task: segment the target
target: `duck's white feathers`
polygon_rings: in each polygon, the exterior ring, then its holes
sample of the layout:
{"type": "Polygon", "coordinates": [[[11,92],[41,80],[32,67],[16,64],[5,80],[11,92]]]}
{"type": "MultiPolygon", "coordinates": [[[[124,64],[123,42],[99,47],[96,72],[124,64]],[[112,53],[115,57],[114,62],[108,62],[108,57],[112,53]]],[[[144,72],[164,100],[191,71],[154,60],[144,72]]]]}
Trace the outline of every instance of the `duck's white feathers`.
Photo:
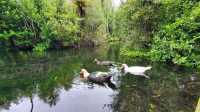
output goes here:
{"type": "Polygon", "coordinates": [[[104,72],[99,71],[92,73],[96,75],[96,77],[107,76],[108,74],[108,72],[104,72]]]}
{"type": "Polygon", "coordinates": [[[131,67],[125,68],[125,71],[132,73],[144,73],[146,71],[151,69],[151,67],[145,67],[137,66],[133,66],[131,67]]]}
{"type": "Polygon", "coordinates": [[[128,67],[128,65],[124,64],[122,66],[124,69],[125,73],[130,73],[130,74],[143,76],[147,78],[149,78],[149,76],[145,75],[145,73],[146,71],[151,69],[153,67],[148,66],[150,67],[135,66],[128,67]]]}

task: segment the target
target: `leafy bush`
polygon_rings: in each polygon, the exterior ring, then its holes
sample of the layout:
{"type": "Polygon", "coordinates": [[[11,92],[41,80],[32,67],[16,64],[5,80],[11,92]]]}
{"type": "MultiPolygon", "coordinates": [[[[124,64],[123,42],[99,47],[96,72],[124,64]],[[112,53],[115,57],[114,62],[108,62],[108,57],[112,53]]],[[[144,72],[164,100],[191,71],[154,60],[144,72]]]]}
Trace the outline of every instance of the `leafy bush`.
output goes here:
{"type": "MultiPolygon", "coordinates": [[[[77,36],[77,34],[79,31],[79,18],[77,14],[76,13],[76,6],[72,3],[68,2],[64,0],[49,0],[51,1],[45,0],[22,0],[18,1],[14,0],[1,0],[0,3],[0,7],[2,8],[0,14],[0,32],[4,32],[0,34],[0,38],[4,38],[4,40],[11,37],[11,40],[13,40],[15,46],[25,46],[28,44],[36,49],[46,49],[51,46],[49,46],[50,41],[59,40],[64,42],[65,41],[72,43],[79,40],[77,36]],[[25,32],[28,32],[32,35],[30,35],[25,32]]],[[[9,44],[11,48],[13,44],[9,44]]],[[[8,41],[4,41],[8,43],[10,42],[8,41]]]]}
{"type": "Polygon", "coordinates": [[[196,67],[200,67],[200,60],[199,56],[198,56],[200,52],[199,49],[200,39],[199,41],[200,32],[199,34],[200,28],[199,18],[200,12],[200,5],[198,2],[197,5],[190,9],[191,13],[186,13],[181,17],[176,19],[175,22],[164,25],[162,29],[156,34],[152,47],[151,54],[152,59],[166,61],[171,61],[178,64],[196,67]]]}
{"type": "Polygon", "coordinates": [[[184,65],[192,67],[200,67],[200,56],[199,58],[200,50],[200,32],[200,2],[197,0],[153,0],[147,1],[141,0],[143,1],[137,0],[127,0],[127,2],[123,3],[119,9],[115,12],[114,25],[114,30],[113,37],[117,37],[123,41],[125,49],[121,50],[121,54],[125,57],[147,57],[157,61],[166,61],[175,63],[180,65],[184,65]],[[126,44],[131,43],[129,46],[126,44]],[[139,46],[139,49],[136,47],[139,46]],[[150,52],[147,51],[150,50],[150,52]]]}
{"type": "Polygon", "coordinates": [[[114,24],[113,28],[114,26],[113,36],[119,38],[127,43],[131,43],[130,47],[134,46],[134,44],[141,44],[142,48],[144,45],[145,44],[149,44],[151,41],[151,36],[154,31],[157,30],[158,25],[160,18],[160,9],[159,3],[158,3],[154,1],[133,0],[127,0],[115,13],[114,24]]]}

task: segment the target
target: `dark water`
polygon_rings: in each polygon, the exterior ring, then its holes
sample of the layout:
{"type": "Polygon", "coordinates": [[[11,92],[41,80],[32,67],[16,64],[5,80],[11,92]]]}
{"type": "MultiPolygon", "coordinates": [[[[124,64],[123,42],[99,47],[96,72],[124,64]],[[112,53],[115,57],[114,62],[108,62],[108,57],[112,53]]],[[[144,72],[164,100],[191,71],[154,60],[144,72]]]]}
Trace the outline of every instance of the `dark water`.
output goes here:
{"type": "Polygon", "coordinates": [[[189,69],[156,62],[150,62],[143,59],[121,59],[119,56],[119,46],[108,48],[82,49],[78,50],[50,51],[42,54],[26,53],[22,52],[18,53],[0,52],[0,112],[194,112],[197,102],[197,101],[200,96],[200,74],[196,71],[189,69]],[[126,62],[131,65],[136,65],[145,66],[152,65],[152,70],[147,72],[151,79],[146,79],[129,75],[117,77],[121,74],[114,68],[110,69],[107,67],[96,66],[93,62],[94,58],[106,59],[121,62],[126,62]],[[98,85],[80,80],[78,74],[81,68],[86,68],[89,72],[102,71],[111,71],[115,73],[115,75],[112,80],[116,87],[115,89],[110,87],[107,85],[98,85]]]}

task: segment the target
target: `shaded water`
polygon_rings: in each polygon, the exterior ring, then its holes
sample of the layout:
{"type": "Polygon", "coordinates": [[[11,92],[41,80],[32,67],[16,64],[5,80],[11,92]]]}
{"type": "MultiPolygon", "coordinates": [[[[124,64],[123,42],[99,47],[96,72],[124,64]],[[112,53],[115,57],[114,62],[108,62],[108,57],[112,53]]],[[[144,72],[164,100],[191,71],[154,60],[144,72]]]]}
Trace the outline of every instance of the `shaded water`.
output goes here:
{"type": "Polygon", "coordinates": [[[119,46],[108,48],[83,49],[77,50],[52,51],[42,54],[26,53],[22,52],[18,53],[10,53],[6,52],[0,53],[0,112],[193,112],[195,108],[197,101],[200,96],[200,74],[196,71],[184,68],[156,62],[151,62],[141,59],[121,59],[119,56],[119,46]],[[106,59],[121,62],[126,62],[131,65],[152,66],[152,70],[147,73],[152,79],[146,79],[129,75],[117,77],[120,73],[115,69],[110,69],[107,67],[96,66],[93,62],[94,58],[106,59]],[[81,68],[86,68],[89,72],[102,71],[109,71],[116,72],[112,80],[117,88],[115,89],[111,88],[107,85],[104,86],[91,83],[80,80],[78,74],[81,68]]]}

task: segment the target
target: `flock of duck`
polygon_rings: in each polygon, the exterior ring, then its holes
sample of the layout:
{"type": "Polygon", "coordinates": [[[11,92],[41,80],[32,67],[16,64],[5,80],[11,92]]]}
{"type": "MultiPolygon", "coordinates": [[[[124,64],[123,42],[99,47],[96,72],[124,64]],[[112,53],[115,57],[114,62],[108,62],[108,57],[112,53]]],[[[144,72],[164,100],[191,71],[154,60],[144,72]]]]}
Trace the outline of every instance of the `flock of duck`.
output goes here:
{"type": "MultiPolygon", "coordinates": [[[[80,74],[80,78],[83,79],[88,80],[92,82],[99,83],[110,82],[110,80],[112,76],[112,75],[107,72],[95,72],[95,75],[91,75],[91,73],[89,73],[86,69],[82,68],[79,74],[80,74]]],[[[137,76],[141,76],[145,78],[148,78],[149,80],[150,77],[146,75],[145,74],[146,71],[151,69],[150,65],[149,67],[137,66],[130,66],[130,67],[126,64],[121,64],[120,71],[124,73],[125,74],[131,74],[137,76]]],[[[117,66],[118,63],[119,65],[119,63],[111,61],[101,61],[97,59],[94,59],[94,61],[97,65],[106,66],[117,66]]]]}

